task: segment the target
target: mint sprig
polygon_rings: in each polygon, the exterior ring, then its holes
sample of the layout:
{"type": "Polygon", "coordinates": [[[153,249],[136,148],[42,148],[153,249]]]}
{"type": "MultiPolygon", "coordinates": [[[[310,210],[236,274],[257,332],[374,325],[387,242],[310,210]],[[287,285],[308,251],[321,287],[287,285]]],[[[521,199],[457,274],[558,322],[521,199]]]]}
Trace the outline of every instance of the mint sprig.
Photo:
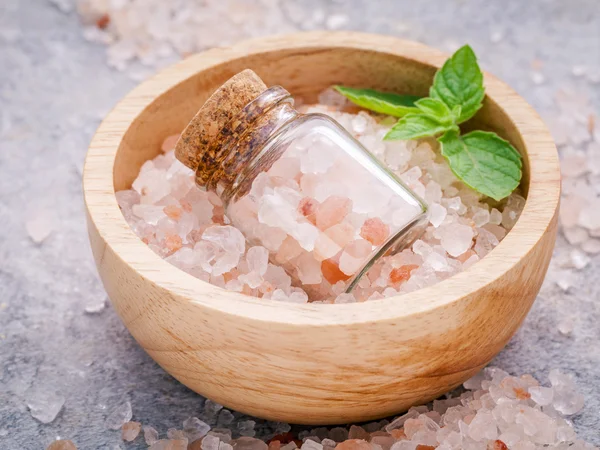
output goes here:
{"type": "Polygon", "coordinates": [[[410,113],[419,111],[415,106],[415,102],[421,97],[409,95],[401,95],[393,93],[381,92],[370,89],[358,89],[341,86],[335,86],[333,88],[357,105],[375,112],[396,117],[401,117],[410,113]]]}
{"type": "Polygon", "coordinates": [[[448,161],[450,168],[459,179],[475,190],[496,200],[507,197],[519,185],[522,175],[522,158],[516,149],[508,142],[492,132],[474,131],[461,137],[458,125],[472,118],[482,106],[485,95],[482,73],[473,50],[466,44],[454,53],[435,74],[429,97],[418,99],[413,99],[411,104],[406,103],[406,97],[367,89],[355,89],[337,86],[337,90],[359,106],[378,112],[401,117],[383,139],[390,140],[410,140],[433,136],[438,136],[443,155],[448,161]],[[404,102],[399,108],[394,109],[395,114],[390,113],[395,101],[397,105],[404,102]],[[389,106],[382,108],[382,102],[389,106]],[[387,103],[382,98],[389,99],[387,103]]]}

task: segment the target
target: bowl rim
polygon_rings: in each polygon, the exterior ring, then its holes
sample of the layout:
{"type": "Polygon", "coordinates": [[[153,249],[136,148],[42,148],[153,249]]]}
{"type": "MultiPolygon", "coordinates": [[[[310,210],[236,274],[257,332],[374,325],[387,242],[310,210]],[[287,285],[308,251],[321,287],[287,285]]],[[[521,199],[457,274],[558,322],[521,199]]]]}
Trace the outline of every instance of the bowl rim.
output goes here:
{"type": "Polygon", "coordinates": [[[113,169],[117,152],[123,138],[134,120],[161,95],[199,72],[246,56],[283,50],[339,48],[371,51],[393,55],[438,68],[449,55],[423,44],[390,36],[353,32],[326,32],[318,31],[246,40],[229,47],[211,49],[190,57],[164,69],[135,88],[120,101],[101,123],[90,144],[83,173],[83,191],[89,221],[94,224],[105,245],[110,247],[116,256],[139,275],[170,294],[171,298],[232,315],[266,323],[310,327],[372,323],[424,315],[438,308],[445,308],[477,292],[504,275],[536,247],[555,219],[560,197],[560,174],[557,151],[549,131],[533,108],[510,87],[489,73],[483,72],[486,93],[504,112],[518,131],[530,162],[528,194],[523,212],[516,224],[495,249],[466,270],[436,284],[401,296],[350,304],[295,304],[257,298],[226,290],[203,281],[181,270],[153,252],[130,228],[118,206],[114,190],[113,169]]]}

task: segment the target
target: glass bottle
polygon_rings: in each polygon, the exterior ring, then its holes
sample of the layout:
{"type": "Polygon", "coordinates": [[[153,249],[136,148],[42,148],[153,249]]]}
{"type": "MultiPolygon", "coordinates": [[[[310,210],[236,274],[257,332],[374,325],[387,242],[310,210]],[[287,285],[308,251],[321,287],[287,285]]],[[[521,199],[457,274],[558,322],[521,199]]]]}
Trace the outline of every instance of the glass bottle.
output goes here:
{"type": "Polygon", "coordinates": [[[423,231],[427,222],[427,207],[423,201],[388,170],[332,118],[322,114],[301,114],[294,108],[291,94],[279,86],[268,88],[253,71],[245,70],[227,81],[207,101],[184,131],[176,146],[176,157],[196,173],[196,183],[200,188],[216,192],[224,202],[227,215],[252,244],[267,247],[272,262],[284,268],[293,280],[293,284],[304,289],[313,301],[334,297],[341,292],[350,292],[379,257],[400,251],[410,245],[423,231]]]}

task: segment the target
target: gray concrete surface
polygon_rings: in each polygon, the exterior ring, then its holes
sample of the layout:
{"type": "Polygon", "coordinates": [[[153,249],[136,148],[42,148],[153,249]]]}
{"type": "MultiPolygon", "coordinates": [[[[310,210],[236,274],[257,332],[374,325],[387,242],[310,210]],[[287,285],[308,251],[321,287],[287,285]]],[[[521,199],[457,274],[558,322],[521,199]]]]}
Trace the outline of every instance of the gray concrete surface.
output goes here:
{"type": "MultiPolygon", "coordinates": [[[[132,402],[134,418],[164,432],[189,416],[200,414],[204,400],[172,379],[138,347],[110,306],[96,315],[84,314],[86,306],[97,304],[105,295],[96,275],[87,240],[81,189],[81,169],[88,142],[102,117],[135,83],[122,73],[111,70],[105,63],[104,47],[84,41],[76,13],[64,14],[46,0],[1,0],[0,5],[0,450],[41,449],[58,436],[73,439],[80,449],[114,448],[119,444],[128,449],[145,447],[140,444],[124,446],[118,432],[106,430],[104,420],[109,411],[125,399],[132,402]],[[51,424],[41,424],[31,416],[26,401],[39,390],[59,393],[66,399],[63,409],[51,424]],[[24,222],[45,213],[54,222],[52,234],[39,246],[27,236],[24,222]]],[[[578,88],[600,108],[599,86],[571,76],[571,67],[580,63],[600,69],[600,7],[597,0],[502,0],[368,1],[354,0],[345,2],[313,1],[303,3],[304,9],[319,4],[329,13],[343,10],[352,18],[346,28],[405,36],[445,49],[469,41],[481,58],[483,66],[508,82],[541,112],[552,114],[554,92],[563,87],[578,88]],[[530,78],[532,59],[543,60],[544,83],[536,86],[530,78]],[[504,38],[495,44],[489,36],[500,31],[504,38]]],[[[564,294],[549,278],[526,322],[504,351],[495,359],[495,364],[515,374],[529,372],[544,380],[550,368],[556,367],[573,372],[586,398],[585,410],[572,419],[581,438],[600,445],[600,317],[599,292],[600,256],[577,275],[577,285],[564,294]],[[576,328],[570,337],[559,334],[556,324],[565,316],[574,317],[576,328]]],[[[555,254],[558,259],[570,250],[561,237],[555,254]]],[[[268,434],[275,425],[257,421],[261,436],[268,434]]]]}

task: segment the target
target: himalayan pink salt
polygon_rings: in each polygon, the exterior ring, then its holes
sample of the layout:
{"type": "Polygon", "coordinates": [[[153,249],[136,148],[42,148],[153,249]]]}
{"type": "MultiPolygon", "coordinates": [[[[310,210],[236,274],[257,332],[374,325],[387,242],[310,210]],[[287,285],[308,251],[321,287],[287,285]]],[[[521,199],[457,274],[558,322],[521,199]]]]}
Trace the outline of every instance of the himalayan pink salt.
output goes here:
{"type": "Polygon", "coordinates": [[[316,214],[316,224],[319,229],[325,230],[341,222],[352,209],[352,202],[349,198],[336,196],[329,196],[322,204],[318,206],[316,214]]]}
{"type": "Polygon", "coordinates": [[[324,278],[331,284],[335,284],[339,282],[349,280],[350,276],[341,271],[338,265],[339,264],[329,258],[328,260],[324,260],[321,264],[321,270],[324,278]]]}
{"type": "Polygon", "coordinates": [[[46,449],[47,450],[77,450],[77,448],[75,444],[70,440],[64,440],[60,439],[52,442],[46,449]]]}
{"type": "Polygon", "coordinates": [[[346,222],[342,222],[334,225],[331,227],[325,230],[325,234],[330,238],[338,245],[343,248],[353,240],[355,233],[354,227],[350,224],[346,222]]]}
{"type": "Polygon", "coordinates": [[[182,215],[183,209],[174,205],[168,205],[163,208],[163,212],[164,212],[166,216],[176,221],[180,220],[182,215]]]}
{"type": "Polygon", "coordinates": [[[308,253],[303,253],[296,262],[297,266],[298,277],[303,284],[308,284],[308,285],[321,283],[322,278],[321,263],[315,259],[308,253]]]}
{"type": "Polygon", "coordinates": [[[361,228],[360,236],[373,244],[373,245],[378,246],[384,243],[387,239],[390,233],[390,229],[388,225],[383,222],[380,218],[374,217],[376,218],[370,218],[366,220],[361,228]]]}
{"type": "Polygon", "coordinates": [[[322,261],[330,258],[334,256],[340,252],[342,248],[332,239],[325,233],[320,233],[315,243],[315,247],[313,251],[315,257],[318,261],[322,261]]]}
{"type": "Polygon", "coordinates": [[[139,434],[141,430],[141,423],[137,422],[130,421],[125,423],[122,427],[122,431],[121,435],[123,440],[130,442],[136,439],[139,434]]]}
{"type": "Polygon", "coordinates": [[[399,284],[409,279],[411,271],[419,267],[416,265],[413,264],[409,265],[405,265],[391,270],[389,277],[390,282],[395,285],[399,284]]]}
{"type": "Polygon", "coordinates": [[[339,267],[341,271],[348,275],[354,275],[362,266],[366,257],[372,252],[372,247],[370,243],[363,239],[358,239],[347,245],[340,258],[339,267]]]}
{"type": "Polygon", "coordinates": [[[276,261],[281,264],[287,263],[301,254],[303,250],[302,248],[294,238],[288,235],[282,243],[275,257],[276,261]]]}
{"type": "MultiPolygon", "coordinates": [[[[393,201],[391,194],[361,181],[360,170],[331,153],[320,158],[317,153],[333,148],[331,141],[311,140],[314,136],[292,149],[254,180],[250,189],[251,196],[245,196],[226,210],[218,194],[195,188],[193,173],[176,160],[171,150],[144,164],[132,190],[117,192],[117,200],[124,216],[138,235],[153,250],[181,269],[201,279],[237,292],[287,301],[305,302],[308,292],[310,300],[341,301],[348,282],[396,227],[404,226],[407,217],[415,215],[409,206],[393,201]],[[311,282],[305,289],[292,288],[292,278],[300,275],[311,282]],[[253,264],[252,247],[261,247],[260,271],[253,264]]],[[[525,199],[514,193],[506,202],[506,207],[488,209],[484,198],[461,185],[439,154],[436,141],[406,142],[381,140],[392,124],[362,113],[359,121],[355,115],[311,105],[308,110],[332,115],[377,156],[381,158],[416,191],[430,203],[430,223],[425,234],[397,260],[394,256],[380,258],[356,287],[355,298],[361,301],[409,292],[432,284],[473,264],[495,247],[518,218],[525,199]]],[[[586,233],[577,245],[585,252],[600,251],[600,239],[594,239],[594,230],[576,227],[586,233]]]]}
{"type": "Polygon", "coordinates": [[[309,197],[304,197],[300,202],[298,206],[298,212],[308,219],[312,224],[316,225],[316,216],[317,210],[320,205],[318,201],[313,198],[309,197]]]}

